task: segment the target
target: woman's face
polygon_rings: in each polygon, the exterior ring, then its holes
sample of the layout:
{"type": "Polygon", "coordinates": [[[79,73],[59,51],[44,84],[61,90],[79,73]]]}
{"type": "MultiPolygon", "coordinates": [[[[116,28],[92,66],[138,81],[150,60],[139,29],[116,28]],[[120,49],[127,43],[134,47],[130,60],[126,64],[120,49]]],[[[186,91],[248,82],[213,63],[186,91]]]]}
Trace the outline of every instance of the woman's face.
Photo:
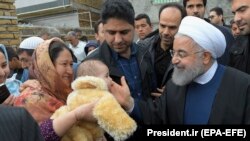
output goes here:
{"type": "Polygon", "coordinates": [[[70,86],[70,85],[73,80],[73,66],[72,68],[73,62],[72,56],[71,53],[67,50],[65,49],[61,51],[55,61],[54,64],[57,72],[66,85],[70,86]]]}
{"type": "Polygon", "coordinates": [[[9,67],[7,63],[7,61],[3,53],[1,51],[0,53],[0,83],[4,83],[6,81],[7,77],[8,76],[10,72],[9,67]]]}

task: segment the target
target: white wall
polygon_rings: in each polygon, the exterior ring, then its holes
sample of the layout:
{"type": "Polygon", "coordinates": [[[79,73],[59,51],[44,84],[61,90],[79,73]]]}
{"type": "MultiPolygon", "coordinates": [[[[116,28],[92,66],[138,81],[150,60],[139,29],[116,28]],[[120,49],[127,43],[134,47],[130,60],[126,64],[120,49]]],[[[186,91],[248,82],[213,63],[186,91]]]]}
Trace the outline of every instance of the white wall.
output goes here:
{"type": "Polygon", "coordinates": [[[79,27],[78,14],[76,13],[70,13],[68,14],[58,15],[47,17],[42,17],[38,19],[32,19],[30,20],[31,24],[36,25],[46,26],[59,27],[79,27]]]}
{"type": "Polygon", "coordinates": [[[135,12],[135,16],[137,16],[139,14],[144,13],[148,14],[148,15],[150,18],[153,25],[154,29],[159,28],[157,27],[158,25],[158,12],[161,5],[153,5],[151,1],[152,0],[129,0],[132,4],[134,8],[135,12]]]}
{"type": "Polygon", "coordinates": [[[16,8],[21,8],[29,6],[33,6],[34,5],[46,3],[51,2],[58,1],[56,0],[15,0],[14,6],[15,4],[16,8]]]}

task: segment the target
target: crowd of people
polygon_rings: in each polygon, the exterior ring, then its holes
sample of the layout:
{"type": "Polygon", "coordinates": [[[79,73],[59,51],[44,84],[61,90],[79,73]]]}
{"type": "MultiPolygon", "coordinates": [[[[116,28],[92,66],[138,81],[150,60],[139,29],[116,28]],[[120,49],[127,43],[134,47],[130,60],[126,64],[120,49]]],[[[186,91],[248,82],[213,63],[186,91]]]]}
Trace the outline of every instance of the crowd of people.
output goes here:
{"type": "MultiPolygon", "coordinates": [[[[5,98],[1,98],[2,102],[0,106],[0,137],[4,140],[35,140],[58,141],[77,121],[82,120],[97,122],[92,113],[96,101],[79,107],[59,118],[52,120],[51,116],[57,109],[66,104],[67,97],[72,91],[71,84],[78,76],[94,76],[104,79],[110,91],[119,103],[138,124],[138,131],[127,140],[134,140],[143,125],[167,125],[171,124],[186,125],[206,125],[213,124],[220,125],[225,124],[229,125],[234,124],[240,125],[245,124],[250,124],[250,55],[249,51],[250,33],[250,0],[231,0],[231,9],[235,17],[230,21],[230,25],[226,25],[223,16],[223,10],[219,7],[212,8],[209,12],[209,17],[205,18],[205,11],[208,0],[183,0],[183,5],[176,3],[167,3],[161,6],[158,13],[159,22],[158,28],[154,30],[148,15],[144,13],[139,14],[135,17],[134,6],[127,0],[106,0],[102,6],[100,18],[94,26],[95,34],[95,40],[88,41],[84,39],[81,30],[75,28],[66,35],[67,42],[60,38],[58,31],[39,33],[39,37],[30,37],[23,40],[17,50],[0,44],[0,96],[4,94],[5,98]],[[139,40],[134,40],[136,35],[139,40]]],[[[108,134],[99,140],[113,140],[108,134]]]]}

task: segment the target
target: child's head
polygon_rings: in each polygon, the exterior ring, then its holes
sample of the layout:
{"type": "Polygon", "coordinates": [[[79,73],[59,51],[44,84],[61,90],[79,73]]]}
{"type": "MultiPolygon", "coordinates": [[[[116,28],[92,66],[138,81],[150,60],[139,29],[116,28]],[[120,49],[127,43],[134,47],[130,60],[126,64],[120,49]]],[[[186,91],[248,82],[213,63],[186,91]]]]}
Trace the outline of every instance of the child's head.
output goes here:
{"type": "Polygon", "coordinates": [[[100,60],[96,60],[92,59],[94,60],[87,60],[81,63],[78,68],[77,72],[77,76],[93,76],[101,78],[103,78],[107,84],[108,88],[110,88],[112,83],[112,80],[109,75],[109,70],[107,66],[101,61],[100,60]]]}

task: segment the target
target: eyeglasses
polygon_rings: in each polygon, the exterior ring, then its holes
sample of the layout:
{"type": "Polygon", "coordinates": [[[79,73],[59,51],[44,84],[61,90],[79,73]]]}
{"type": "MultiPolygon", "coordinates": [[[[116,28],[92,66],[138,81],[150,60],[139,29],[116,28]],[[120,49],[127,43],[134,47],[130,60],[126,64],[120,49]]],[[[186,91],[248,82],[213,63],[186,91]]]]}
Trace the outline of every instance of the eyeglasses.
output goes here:
{"type": "Polygon", "coordinates": [[[189,53],[185,51],[181,50],[177,51],[177,52],[173,50],[170,50],[170,53],[171,57],[174,57],[176,53],[176,57],[182,58],[181,59],[189,56],[192,55],[199,53],[204,52],[204,50],[197,51],[192,53],[189,53]]]}

